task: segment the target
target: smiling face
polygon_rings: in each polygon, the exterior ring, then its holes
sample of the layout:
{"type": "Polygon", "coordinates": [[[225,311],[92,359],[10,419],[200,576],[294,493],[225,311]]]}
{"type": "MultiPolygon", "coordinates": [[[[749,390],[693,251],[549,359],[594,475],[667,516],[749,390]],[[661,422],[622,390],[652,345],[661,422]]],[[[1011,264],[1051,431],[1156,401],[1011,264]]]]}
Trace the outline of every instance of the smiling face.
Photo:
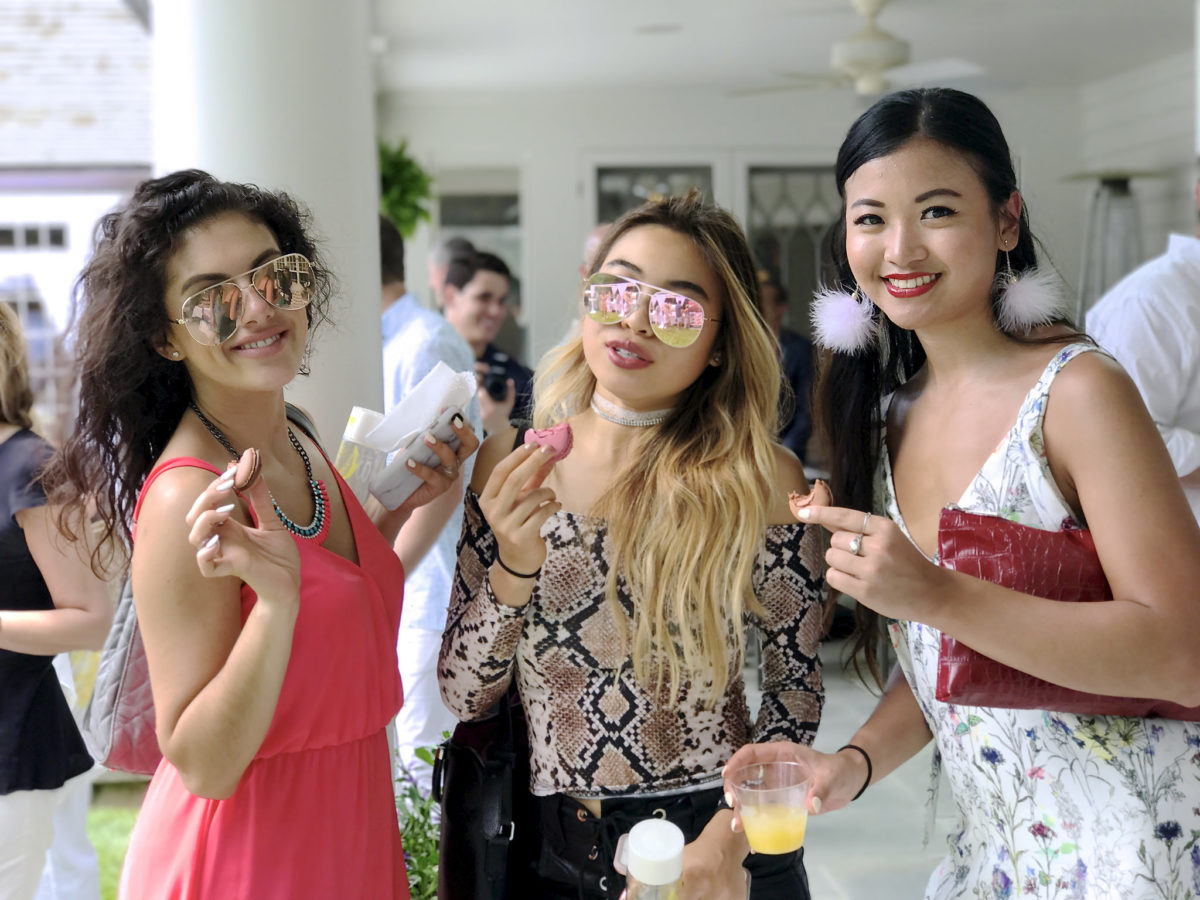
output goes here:
{"type": "Polygon", "coordinates": [[[701,303],[706,320],[698,338],[690,346],[679,348],[662,343],[650,327],[647,295],[643,293],[635,310],[625,319],[613,324],[601,324],[585,316],[581,327],[584,355],[597,381],[596,391],[609,400],[632,410],[652,410],[673,407],[680,396],[711,363],[718,331],[724,295],[723,284],[690,238],[661,225],[642,225],[623,233],[612,245],[599,272],[636,280],[683,295],[701,303]]]}
{"type": "Polygon", "coordinates": [[[451,284],[446,285],[445,316],[462,338],[475,350],[476,356],[480,356],[489,344],[494,341],[508,313],[506,301],[510,286],[508,278],[497,272],[481,269],[460,289],[451,284]]]}
{"type": "Polygon", "coordinates": [[[230,212],[216,215],[187,231],[167,264],[165,305],[170,320],[181,318],[184,300],[209,286],[236,278],[243,288],[241,316],[233,336],[214,347],[196,342],[184,326],[172,321],[161,353],[170,360],[183,360],[199,394],[209,382],[252,390],[276,390],[294,378],[303,357],[308,328],[306,311],[302,308],[286,311],[267,302],[250,285],[244,273],[281,254],[276,238],[265,225],[240,213],[230,212]]]}
{"type": "Polygon", "coordinates": [[[1015,192],[998,215],[983,184],[967,157],[934,141],[915,137],[892,153],[862,164],[845,182],[846,255],[857,284],[896,325],[906,329],[923,329],[964,317],[991,316],[989,301],[995,273],[997,251],[1015,246],[1021,198],[1015,192]]]}

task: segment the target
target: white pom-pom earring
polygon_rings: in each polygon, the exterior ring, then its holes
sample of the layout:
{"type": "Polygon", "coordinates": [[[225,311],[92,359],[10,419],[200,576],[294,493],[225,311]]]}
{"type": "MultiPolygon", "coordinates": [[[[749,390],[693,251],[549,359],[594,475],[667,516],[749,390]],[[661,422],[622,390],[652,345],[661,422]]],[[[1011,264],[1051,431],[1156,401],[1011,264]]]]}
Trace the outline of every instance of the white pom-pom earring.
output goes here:
{"type": "Polygon", "coordinates": [[[1035,328],[1069,316],[1071,304],[1064,291],[1060,280],[1052,273],[1032,267],[1017,275],[1012,270],[1006,241],[1004,248],[1006,269],[997,275],[996,284],[998,295],[996,314],[998,327],[1007,334],[1025,334],[1035,328]]]}
{"type": "Polygon", "coordinates": [[[878,328],[875,316],[875,306],[870,299],[862,295],[860,289],[856,287],[853,293],[843,290],[825,289],[815,293],[811,307],[811,317],[817,342],[824,347],[841,353],[855,355],[869,348],[874,342],[878,328]]]}

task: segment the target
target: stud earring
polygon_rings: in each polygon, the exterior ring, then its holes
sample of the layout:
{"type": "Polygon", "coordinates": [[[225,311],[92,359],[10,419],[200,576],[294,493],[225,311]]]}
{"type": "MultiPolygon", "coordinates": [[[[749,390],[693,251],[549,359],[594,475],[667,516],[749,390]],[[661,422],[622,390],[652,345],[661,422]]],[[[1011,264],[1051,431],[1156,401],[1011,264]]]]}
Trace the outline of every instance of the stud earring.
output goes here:
{"type": "Polygon", "coordinates": [[[722,355],[719,353],[714,353],[710,358],[709,364],[714,367],[720,365],[722,361],[722,355]]]}
{"type": "Polygon", "coordinates": [[[878,329],[874,303],[856,286],[853,293],[844,290],[824,289],[815,294],[811,308],[811,317],[817,342],[821,345],[836,352],[855,355],[871,347],[878,329]]]}
{"type": "Polygon", "coordinates": [[[180,355],[179,351],[175,350],[171,354],[174,359],[179,359],[180,355]]]}

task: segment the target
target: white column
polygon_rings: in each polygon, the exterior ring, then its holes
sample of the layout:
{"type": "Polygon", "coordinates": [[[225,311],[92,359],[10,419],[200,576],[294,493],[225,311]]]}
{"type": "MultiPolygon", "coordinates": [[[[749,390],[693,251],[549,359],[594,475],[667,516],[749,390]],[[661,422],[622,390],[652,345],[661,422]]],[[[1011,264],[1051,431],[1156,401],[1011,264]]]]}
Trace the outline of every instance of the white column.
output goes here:
{"type": "Polygon", "coordinates": [[[156,0],[153,11],[153,119],[156,174],[196,166],[222,179],[286,190],[312,211],[314,228],[338,283],[328,323],[313,336],[310,376],[295,379],[288,398],[313,412],[328,452],[333,453],[352,404],[382,409],[379,288],[378,191],[373,82],[368,44],[368,0],[156,0]]]}

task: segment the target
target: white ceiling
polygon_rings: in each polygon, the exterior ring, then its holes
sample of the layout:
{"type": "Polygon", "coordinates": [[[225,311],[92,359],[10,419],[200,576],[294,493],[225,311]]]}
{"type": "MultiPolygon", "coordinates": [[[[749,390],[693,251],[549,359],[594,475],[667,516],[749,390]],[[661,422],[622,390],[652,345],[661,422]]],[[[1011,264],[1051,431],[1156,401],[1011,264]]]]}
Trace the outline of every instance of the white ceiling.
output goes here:
{"type": "MultiPolygon", "coordinates": [[[[856,33],[864,23],[847,0],[515,0],[375,0],[374,49],[380,88],[384,91],[500,90],[616,87],[690,87],[726,92],[787,84],[784,72],[828,73],[831,43],[856,33]]],[[[912,64],[951,58],[982,65],[987,75],[951,83],[969,90],[1006,89],[1021,90],[1082,85],[1195,47],[1194,0],[890,0],[878,18],[878,26],[911,43],[912,64]]]]}

